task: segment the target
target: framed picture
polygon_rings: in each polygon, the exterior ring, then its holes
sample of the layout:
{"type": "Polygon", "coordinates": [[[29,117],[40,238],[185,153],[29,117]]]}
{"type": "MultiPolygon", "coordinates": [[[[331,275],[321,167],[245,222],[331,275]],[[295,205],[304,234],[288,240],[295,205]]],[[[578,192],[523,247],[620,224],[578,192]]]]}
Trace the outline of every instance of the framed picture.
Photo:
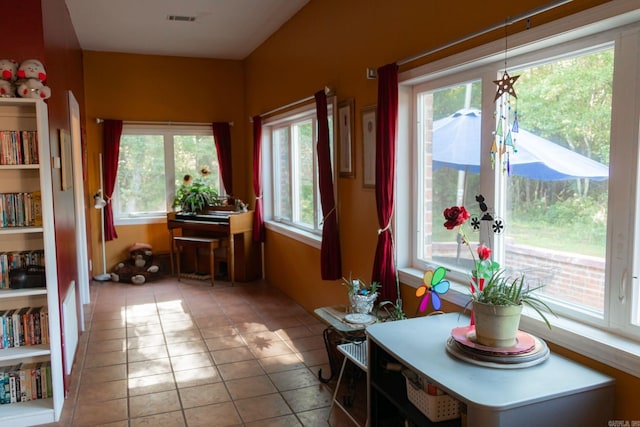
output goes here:
{"type": "Polygon", "coordinates": [[[60,149],[61,171],[61,188],[63,191],[72,188],[73,173],[72,164],[71,139],[69,131],[60,128],[59,133],[60,149]]]}
{"type": "Polygon", "coordinates": [[[361,110],[362,130],[363,152],[363,188],[375,188],[375,171],[376,149],[376,105],[372,106],[366,107],[361,110]]]}
{"type": "Polygon", "coordinates": [[[353,134],[354,124],[354,98],[342,101],[338,105],[338,129],[339,151],[339,173],[340,177],[355,178],[354,160],[353,156],[354,150],[354,138],[353,134]]]}

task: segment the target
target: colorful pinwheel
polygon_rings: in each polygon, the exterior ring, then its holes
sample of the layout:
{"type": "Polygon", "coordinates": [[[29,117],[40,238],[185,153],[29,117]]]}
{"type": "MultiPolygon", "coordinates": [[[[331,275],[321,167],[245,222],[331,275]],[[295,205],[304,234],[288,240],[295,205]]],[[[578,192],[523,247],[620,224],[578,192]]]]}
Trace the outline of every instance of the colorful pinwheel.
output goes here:
{"type": "Polygon", "coordinates": [[[430,299],[435,310],[439,310],[441,307],[441,300],[439,296],[447,292],[450,287],[450,281],[444,280],[446,273],[446,269],[443,267],[438,267],[435,271],[431,270],[426,271],[423,278],[423,283],[416,291],[417,298],[424,297],[420,303],[419,310],[421,312],[425,311],[430,299]]]}

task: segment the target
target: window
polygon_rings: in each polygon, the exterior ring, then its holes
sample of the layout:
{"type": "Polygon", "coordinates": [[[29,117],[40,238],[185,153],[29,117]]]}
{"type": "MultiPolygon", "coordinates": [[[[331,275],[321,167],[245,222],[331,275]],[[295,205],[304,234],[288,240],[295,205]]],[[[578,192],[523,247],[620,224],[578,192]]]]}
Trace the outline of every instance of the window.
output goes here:
{"type": "Polygon", "coordinates": [[[120,142],[119,163],[113,201],[114,216],[117,224],[128,224],[148,221],[153,218],[163,218],[172,207],[175,190],[187,173],[196,177],[201,166],[208,166],[212,173],[205,178],[221,197],[224,191],[220,176],[216,150],[211,128],[206,126],[161,126],[127,125],[125,122],[120,142]]]}
{"type": "MultiPolygon", "coordinates": [[[[318,172],[316,142],[317,144],[317,122],[315,104],[299,108],[294,111],[265,120],[263,126],[263,152],[264,166],[263,182],[266,219],[271,222],[286,226],[295,233],[305,233],[317,240],[322,228],[322,213],[318,183],[318,172]]],[[[331,154],[334,159],[333,140],[333,99],[328,106],[331,154]]]]}
{"type": "MultiPolygon", "coordinates": [[[[512,76],[519,76],[514,86],[517,96],[495,101],[496,83],[504,73],[505,61],[504,41],[442,60],[400,75],[400,123],[407,123],[410,129],[399,131],[399,165],[398,186],[409,185],[414,189],[404,200],[401,192],[395,206],[412,206],[405,212],[398,209],[396,223],[412,226],[396,228],[403,282],[419,284],[410,273],[442,265],[449,269],[448,278],[459,284],[456,295],[467,294],[473,257],[462,239],[466,238],[473,250],[479,242],[489,245],[501,266],[524,274],[531,285],[545,284],[538,293],[561,317],[557,323],[568,322],[627,337],[640,344],[640,199],[638,137],[640,111],[636,102],[640,72],[640,27],[638,15],[618,17],[623,26],[590,24],[568,37],[561,26],[538,28],[539,39],[527,33],[508,56],[507,71],[512,76]],[[472,216],[462,235],[443,227],[445,207],[464,205],[472,216]],[[561,35],[555,41],[553,31],[561,35]],[[494,47],[495,55],[486,55],[494,47]]],[[[625,363],[603,355],[607,362],[625,363]]],[[[629,364],[621,368],[639,374],[629,364]]]]}
{"type": "MultiPolygon", "coordinates": [[[[418,226],[420,241],[417,250],[419,260],[427,263],[432,260],[455,270],[470,272],[473,265],[471,254],[456,230],[446,230],[442,225],[442,213],[446,207],[464,205],[471,214],[476,226],[466,232],[466,237],[474,249],[480,242],[494,248],[494,259],[510,270],[525,274],[529,282],[545,283],[541,291],[558,305],[563,304],[592,315],[596,319],[603,319],[609,162],[609,142],[613,77],[613,47],[607,44],[590,53],[573,53],[536,65],[510,71],[512,76],[519,75],[516,87],[518,97],[497,101],[497,113],[484,117],[481,110],[481,79],[433,89],[417,87],[416,108],[420,126],[417,150],[421,175],[419,217],[427,219],[418,226]],[[481,149],[483,119],[495,130],[485,138],[485,149],[481,149]],[[506,148],[493,154],[491,146],[506,148]],[[490,176],[481,186],[481,174],[490,176]],[[487,161],[481,166],[483,154],[487,161]]],[[[489,77],[498,80],[498,70],[489,77]]]]}

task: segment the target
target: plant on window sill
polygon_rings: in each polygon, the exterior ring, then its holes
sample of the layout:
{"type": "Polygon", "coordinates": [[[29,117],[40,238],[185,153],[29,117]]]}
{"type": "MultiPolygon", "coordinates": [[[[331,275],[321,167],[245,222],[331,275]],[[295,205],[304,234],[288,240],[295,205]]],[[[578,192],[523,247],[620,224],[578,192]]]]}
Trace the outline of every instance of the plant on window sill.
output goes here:
{"type": "Polygon", "coordinates": [[[454,206],[446,209],[443,213],[446,221],[444,227],[450,230],[458,227],[462,242],[468,247],[475,267],[472,271],[470,283],[471,291],[471,299],[467,305],[474,302],[497,306],[515,306],[528,305],[543,319],[549,329],[551,329],[551,325],[544,312],[555,314],[547,304],[532,293],[544,286],[530,287],[526,282],[524,274],[510,276],[506,274],[506,270],[500,267],[498,263],[491,260],[491,249],[481,243],[477,249],[478,260],[477,260],[464,231],[463,226],[470,216],[464,206],[454,206]]]}
{"type": "Polygon", "coordinates": [[[173,205],[174,208],[179,207],[183,213],[195,213],[201,211],[209,206],[216,206],[220,205],[217,191],[206,184],[205,179],[210,173],[208,166],[204,166],[199,169],[200,177],[196,178],[189,174],[185,175],[182,183],[177,190],[173,205]]]}

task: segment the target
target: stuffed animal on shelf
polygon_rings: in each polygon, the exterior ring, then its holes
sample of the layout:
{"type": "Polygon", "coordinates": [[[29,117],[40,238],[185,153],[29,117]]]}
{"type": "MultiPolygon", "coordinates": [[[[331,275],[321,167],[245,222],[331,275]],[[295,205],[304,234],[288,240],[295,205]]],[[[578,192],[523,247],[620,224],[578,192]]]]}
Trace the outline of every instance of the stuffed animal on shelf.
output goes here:
{"type": "Polygon", "coordinates": [[[15,97],[16,92],[15,83],[17,76],[18,65],[17,61],[10,59],[0,59],[0,97],[15,97]]]}
{"type": "Polygon", "coordinates": [[[153,264],[153,254],[151,245],[144,243],[135,243],[127,249],[131,258],[119,263],[111,274],[111,280],[114,282],[120,282],[131,283],[137,285],[141,285],[158,277],[159,269],[158,265],[153,264]]]}
{"type": "Polygon", "coordinates": [[[48,99],[51,95],[51,91],[49,87],[44,84],[47,77],[45,69],[43,65],[39,60],[33,59],[29,59],[22,62],[18,68],[17,73],[18,80],[16,83],[16,89],[17,95],[23,98],[33,98],[48,99]]]}

